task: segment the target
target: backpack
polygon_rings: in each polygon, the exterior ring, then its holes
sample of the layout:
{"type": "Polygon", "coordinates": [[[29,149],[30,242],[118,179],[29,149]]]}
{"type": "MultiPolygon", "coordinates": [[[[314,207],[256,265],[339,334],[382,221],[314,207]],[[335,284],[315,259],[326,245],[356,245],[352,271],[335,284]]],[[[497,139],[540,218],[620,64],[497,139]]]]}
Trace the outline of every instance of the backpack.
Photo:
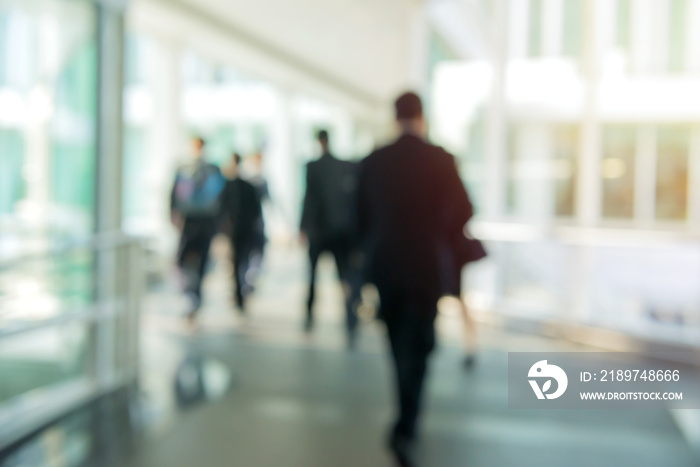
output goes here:
{"type": "Polygon", "coordinates": [[[225,184],[225,179],[217,166],[206,163],[185,167],[179,170],[176,176],[174,192],[175,202],[175,209],[184,216],[217,216],[220,209],[220,195],[225,184]]]}

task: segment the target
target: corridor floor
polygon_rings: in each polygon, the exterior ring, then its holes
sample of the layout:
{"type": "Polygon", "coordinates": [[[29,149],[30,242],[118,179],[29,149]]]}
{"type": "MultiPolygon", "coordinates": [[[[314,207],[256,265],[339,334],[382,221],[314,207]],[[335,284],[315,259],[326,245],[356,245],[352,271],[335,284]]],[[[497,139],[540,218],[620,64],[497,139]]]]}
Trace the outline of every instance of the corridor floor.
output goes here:
{"type": "MultiPolygon", "coordinates": [[[[167,289],[150,296],[144,319],[144,390],[168,414],[129,457],[128,467],[168,467],[271,466],[297,467],[393,466],[383,443],[392,414],[391,375],[384,348],[381,324],[366,322],[358,348],[351,352],[344,349],[338,289],[333,280],[333,267],[327,262],[322,264],[318,304],[319,324],[311,337],[301,333],[301,313],[304,293],[303,255],[295,249],[272,252],[246,318],[237,317],[229,302],[227,266],[219,260],[206,286],[207,298],[198,329],[189,329],[181,318],[181,302],[167,289]],[[182,361],[217,362],[202,372],[218,387],[209,402],[176,409],[173,380],[182,377],[182,361]]],[[[507,351],[576,350],[573,346],[556,341],[504,332],[489,326],[480,330],[482,346],[475,366],[470,370],[463,369],[457,319],[446,317],[441,322],[442,343],[432,358],[423,430],[418,452],[421,465],[432,467],[584,466],[687,467],[700,465],[669,412],[660,410],[595,411],[515,410],[507,408],[507,351]]]]}

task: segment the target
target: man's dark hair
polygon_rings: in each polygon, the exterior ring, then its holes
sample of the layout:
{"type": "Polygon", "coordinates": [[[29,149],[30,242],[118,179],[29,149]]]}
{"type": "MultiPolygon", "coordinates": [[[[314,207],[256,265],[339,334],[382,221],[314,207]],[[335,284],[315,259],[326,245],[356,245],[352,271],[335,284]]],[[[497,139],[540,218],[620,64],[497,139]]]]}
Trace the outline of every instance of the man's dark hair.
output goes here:
{"type": "Polygon", "coordinates": [[[232,158],[235,165],[238,166],[240,165],[241,157],[239,153],[235,152],[232,154],[232,158]]]}
{"type": "Polygon", "coordinates": [[[328,131],[324,129],[322,129],[318,131],[317,136],[318,141],[325,144],[328,143],[329,139],[328,131]]]}
{"type": "Polygon", "coordinates": [[[193,141],[197,143],[202,149],[206,144],[205,140],[200,136],[195,136],[194,138],[193,136],[193,141]]]}
{"type": "Polygon", "coordinates": [[[415,92],[406,92],[398,97],[395,102],[395,114],[397,120],[408,120],[418,118],[423,115],[423,109],[420,97],[415,92]]]}

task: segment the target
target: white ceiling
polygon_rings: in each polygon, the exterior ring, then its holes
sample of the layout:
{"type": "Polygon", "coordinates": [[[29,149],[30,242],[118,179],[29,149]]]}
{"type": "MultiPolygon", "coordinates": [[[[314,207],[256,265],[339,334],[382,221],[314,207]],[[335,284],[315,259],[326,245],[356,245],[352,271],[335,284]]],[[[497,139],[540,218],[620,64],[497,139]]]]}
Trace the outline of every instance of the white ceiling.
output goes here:
{"type": "MultiPolygon", "coordinates": [[[[148,29],[157,29],[184,44],[206,50],[242,68],[276,81],[287,81],[291,87],[305,87],[307,91],[326,90],[367,109],[385,107],[399,91],[420,85],[417,70],[426,65],[428,20],[453,23],[440,29],[459,31],[461,20],[444,8],[445,4],[468,2],[473,0],[435,0],[428,2],[421,0],[132,0],[132,22],[148,29]],[[427,3],[439,3],[443,5],[438,14],[429,14],[427,3]]],[[[450,34],[460,40],[458,34],[450,34]]]]}

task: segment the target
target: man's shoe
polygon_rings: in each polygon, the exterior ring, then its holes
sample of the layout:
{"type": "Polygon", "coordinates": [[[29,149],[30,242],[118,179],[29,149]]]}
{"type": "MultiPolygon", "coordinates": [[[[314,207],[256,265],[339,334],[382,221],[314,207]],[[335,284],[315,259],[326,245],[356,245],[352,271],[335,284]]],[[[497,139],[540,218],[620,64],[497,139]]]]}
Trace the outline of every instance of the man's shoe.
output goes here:
{"type": "Polygon", "coordinates": [[[196,328],[197,322],[197,318],[199,314],[199,310],[200,309],[196,308],[188,312],[185,318],[186,320],[187,325],[192,329],[196,328]]]}
{"type": "Polygon", "coordinates": [[[466,370],[472,370],[475,364],[476,358],[477,357],[473,354],[469,354],[467,355],[466,355],[463,361],[463,365],[466,370]]]}
{"type": "Polygon", "coordinates": [[[414,454],[414,449],[415,441],[410,437],[393,432],[389,441],[389,448],[394,456],[399,466],[404,467],[417,467],[414,454]]]}
{"type": "Polygon", "coordinates": [[[303,329],[305,333],[309,333],[313,330],[314,324],[314,323],[313,319],[307,317],[304,323],[303,329]]]}
{"type": "Polygon", "coordinates": [[[350,351],[354,351],[357,347],[357,341],[358,337],[356,331],[349,331],[347,335],[347,349],[350,351]]]}

